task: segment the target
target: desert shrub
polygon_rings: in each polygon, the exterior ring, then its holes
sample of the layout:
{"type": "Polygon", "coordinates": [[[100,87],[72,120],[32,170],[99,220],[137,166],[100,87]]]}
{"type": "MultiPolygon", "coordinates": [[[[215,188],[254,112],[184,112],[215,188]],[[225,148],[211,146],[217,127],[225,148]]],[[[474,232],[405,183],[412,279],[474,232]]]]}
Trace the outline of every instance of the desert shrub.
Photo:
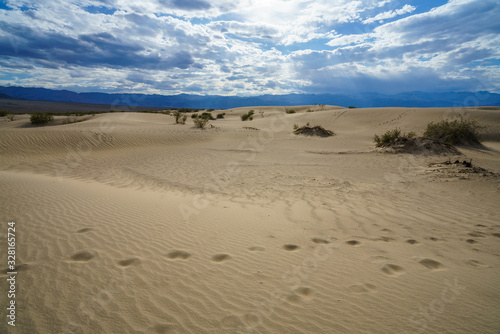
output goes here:
{"type": "Polygon", "coordinates": [[[53,121],[54,119],[52,115],[45,113],[35,113],[31,115],[30,120],[32,124],[45,124],[53,121]]]}
{"type": "Polygon", "coordinates": [[[476,144],[480,142],[478,131],[480,129],[480,125],[475,120],[466,120],[461,117],[460,120],[456,120],[450,121],[446,120],[436,123],[431,122],[427,127],[424,133],[424,136],[442,142],[453,145],[476,144]]]}
{"type": "Polygon", "coordinates": [[[7,114],[7,119],[9,119],[9,121],[14,121],[15,117],[15,115],[9,114],[8,116],[7,114]]]}
{"type": "Polygon", "coordinates": [[[195,127],[203,129],[208,123],[209,122],[209,118],[200,116],[198,116],[193,119],[193,120],[195,127]]]}
{"type": "Polygon", "coordinates": [[[216,118],[219,119],[223,119],[224,118],[226,113],[218,113],[216,118]]]}
{"type": "Polygon", "coordinates": [[[211,120],[215,120],[215,119],[210,112],[204,112],[201,114],[201,118],[203,118],[211,120]]]}
{"type": "Polygon", "coordinates": [[[198,111],[197,109],[183,108],[179,108],[177,111],[181,113],[197,112],[198,111]]]}
{"type": "Polygon", "coordinates": [[[175,111],[173,115],[174,115],[176,123],[177,124],[185,124],[185,122],[187,118],[187,116],[182,114],[181,112],[177,111],[175,111]]]}
{"type": "Polygon", "coordinates": [[[250,110],[248,113],[241,115],[241,117],[242,121],[253,120],[253,118],[254,110],[250,110]]]}
{"type": "Polygon", "coordinates": [[[0,110],[0,117],[3,117],[8,115],[10,113],[6,110],[0,110]]]}
{"type": "Polygon", "coordinates": [[[215,111],[214,110],[216,109],[211,108],[211,109],[206,110],[209,112],[215,111]]]}
{"type": "Polygon", "coordinates": [[[401,130],[397,128],[396,129],[390,130],[389,130],[380,137],[381,136],[375,135],[374,138],[374,143],[375,141],[377,147],[379,147],[389,143],[394,142],[400,138],[401,138],[401,130]]]}
{"type": "Polygon", "coordinates": [[[350,106],[347,108],[352,109],[356,109],[356,107],[354,106],[350,106]]]}
{"type": "Polygon", "coordinates": [[[285,109],[285,112],[288,114],[292,114],[296,113],[296,111],[292,109],[291,110],[285,109]]]}
{"type": "Polygon", "coordinates": [[[193,119],[197,118],[198,116],[198,114],[192,114],[191,117],[193,119]]]}

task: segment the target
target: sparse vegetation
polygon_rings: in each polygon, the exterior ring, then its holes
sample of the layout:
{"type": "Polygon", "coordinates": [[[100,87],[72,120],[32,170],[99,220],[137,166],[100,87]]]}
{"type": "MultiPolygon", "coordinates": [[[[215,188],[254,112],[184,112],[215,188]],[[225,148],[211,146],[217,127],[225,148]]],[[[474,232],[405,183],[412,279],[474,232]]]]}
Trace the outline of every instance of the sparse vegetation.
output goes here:
{"type": "Polygon", "coordinates": [[[5,110],[0,110],[0,117],[3,117],[8,115],[9,113],[9,111],[5,110]]]}
{"type": "Polygon", "coordinates": [[[185,124],[186,120],[187,120],[187,116],[182,114],[182,113],[178,110],[173,113],[173,114],[175,118],[176,124],[185,124]]]}
{"type": "Polygon", "coordinates": [[[35,113],[31,115],[30,120],[32,124],[40,125],[41,124],[45,124],[53,121],[54,119],[55,118],[51,115],[46,113],[35,113]]]}
{"type": "Polygon", "coordinates": [[[7,114],[7,119],[9,119],[9,121],[14,121],[15,117],[15,115],[9,114],[8,116],[7,114]]]}
{"type": "Polygon", "coordinates": [[[350,106],[347,108],[352,109],[356,109],[356,107],[354,106],[350,106]]]}
{"type": "Polygon", "coordinates": [[[241,115],[241,119],[242,121],[253,120],[253,118],[254,110],[250,110],[248,113],[241,115]]]}
{"type": "Polygon", "coordinates": [[[307,123],[307,125],[300,127],[297,126],[296,130],[294,124],[294,133],[298,135],[315,136],[325,137],[334,136],[335,134],[334,132],[323,128],[322,126],[316,126],[310,127],[309,123],[307,123]]]}
{"type": "Polygon", "coordinates": [[[286,107],[285,109],[285,112],[288,114],[292,114],[296,113],[296,111],[292,109],[290,110],[289,111],[286,107]]]}
{"type": "Polygon", "coordinates": [[[215,120],[215,119],[210,112],[203,112],[201,115],[201,117],[207,119],[211,120],[215,120]]]}
{"type": "Polygon", "coordinates": [[[480,140],[478,131],[481,127],[475,120],[466,120],[461,117],[460,120],[455,120],[451,121],[445,120],[437,123],[433,123],[428,124],[424,134],[425,137],[449,144],[456,145],[479,144],[480,140]]]}
{"type": "Polygon", "coordinates": [[[402,134],[400,128],[395,128],[397,129],[389,130],[380,137],[379,135],[375,135],[374,138],[374,143],[375,141],[377,147],[379,147],[394,143],[399,140],[411,139],[416,137],[416,133],[412,131],[407,134],[402,134]]]}
{"type": "Polygon", "coordinates": [[[196,115],[198,116],[193,119],[193,120],[195,127],[198,128],[204,129],[205,127],[208,123],[210,119],[207,117],[200,116],[196,115]]]}
{"type": "Polygon", "coordinates": [[[218,113],[216,118],[219,119],[223,119],[225,117],[226,113],[218,113]]]}

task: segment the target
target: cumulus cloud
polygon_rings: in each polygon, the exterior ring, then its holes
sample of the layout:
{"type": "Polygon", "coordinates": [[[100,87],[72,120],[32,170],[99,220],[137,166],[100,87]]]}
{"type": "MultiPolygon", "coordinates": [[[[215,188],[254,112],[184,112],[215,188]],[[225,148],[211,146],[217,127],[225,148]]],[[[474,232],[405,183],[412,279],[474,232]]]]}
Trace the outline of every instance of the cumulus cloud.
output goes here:
{"type": "Polygon", "coordinates": [[[500,4],[495,0],[451,0],[441,6],[428,10],[391,0],[380,1],[368,0],[349,1],[345,0],[147,0],[136,2],[121,0],[84,0],[63,2],[55,0],[6,0],[6,9],[0,9],[0,84],[13,84],[54,88],[75,87],[82,91],[90,90],[153,93],[260,94],[313,92],[317,93],[351,90],[370,90],[390,92],[423,89],[475,89],[471,83],[481,80],[488,83],[488,90],[498,91],[499,69],[497,65],[500,58],[500,4]]]}

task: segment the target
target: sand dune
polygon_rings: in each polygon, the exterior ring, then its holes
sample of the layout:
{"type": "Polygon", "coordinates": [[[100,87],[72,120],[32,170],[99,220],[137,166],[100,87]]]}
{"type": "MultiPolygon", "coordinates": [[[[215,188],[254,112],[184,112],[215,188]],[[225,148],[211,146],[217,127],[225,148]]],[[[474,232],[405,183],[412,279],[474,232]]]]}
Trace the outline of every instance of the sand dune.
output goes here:
{"type": "MultiPolygon", "coordinates": [[[[8,220],[17,222],[17,316],[15,329],[2,320],[0,331],[12,333],[482,333],[499,333],[500,221],[500,112],[497,108],[443,109],[393,108],[351,109],[329,106],[297,106],[294,114],[285,114],[284,107],[254,107],[226,110],[226,118],[210,122],[214,126],[203,130],[193,128],[189,117],[186,125],[175,125],[173,117],[159,114],[116,113],[97,115],[82,123],[39,127],[26,126],[29,117],[0,122],[0,149],[1,221],[0,246],[6,250],[8,220]],[[461,116],[474,119],[482,123],[483,147],[459,147],[461,155],[388,154],[374,148],[372,137],[394,128],[421,133],[429,122],[461,116]],[[335,137],[319,138],[293,134],[293,124],[301,126],[309,122],[335,132],[335,137]],[[456,165],[434,164],[448,160],[470,160],[485,170],[476,173],[465,172],[456,165]],[[254,109],[254,121],[241,122],[240,115],[254,109]]],[[[6,251],[2,252],[1,282],[2,300],[6,300],[6,251]]]]}

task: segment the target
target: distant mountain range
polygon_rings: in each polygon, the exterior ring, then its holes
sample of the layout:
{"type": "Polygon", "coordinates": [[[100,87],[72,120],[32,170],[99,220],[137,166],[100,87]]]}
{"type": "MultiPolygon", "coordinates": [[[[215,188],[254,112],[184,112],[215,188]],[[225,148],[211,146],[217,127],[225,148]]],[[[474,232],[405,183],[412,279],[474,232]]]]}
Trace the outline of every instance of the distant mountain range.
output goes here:
{"type": "Polygon", "coordinates": [[[416,92],[409,92],[391,95],[375,93],[343,94],[299,94],[251,96],[247,97],[206,95],[208,96],[183,94],[175,95],[118,94],[96,93],[78,93],[66,90],[54,90],[42,88],[8,87],[0,86],[0,98],[8,98],[47,101],[100,104],[109,105],[111,110],[115,106],[128,106],[190,108],[204,108],[225,109],[246,106],[282,106],[323,104],[343,106],[368,107],[458,107],[489,106],[500,106],[500,94],[483,91],[477,92],[446,92],[438,93],[416,92]]]}

